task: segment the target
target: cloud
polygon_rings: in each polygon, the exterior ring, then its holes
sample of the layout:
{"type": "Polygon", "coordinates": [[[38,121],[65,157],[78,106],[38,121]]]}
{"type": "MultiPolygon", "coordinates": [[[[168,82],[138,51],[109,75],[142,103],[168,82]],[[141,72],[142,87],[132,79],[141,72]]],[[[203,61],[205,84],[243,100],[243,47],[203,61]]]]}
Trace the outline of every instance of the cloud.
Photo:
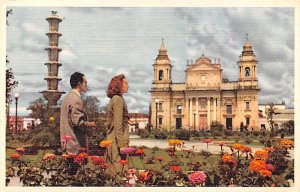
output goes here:
{"type": "Polygon", "coordinates": [[[47,67],[43,64],[48,61],[47,52],[43,49],[48,46],[48,38],[45,34],[48,30],[48,22],[44,19],[51,14],[51,10],[57,10],[59,15],[64,18],[60,25],[59,31],[62,35],[59,41],[60,52],[59,61],[62,65],[59,69],[59,77],[63,79],[59,83],[59,90],[70,91],[69,78],[76,71],[84,73],[87,77],[90,90],[87,94],[96,95],[101,101],[101,105],[105,106],[109,101],[105,92],[111,77],[124,72],[129,82],[129,93],[125,96],[130,111],[148,112],[150,97],[148,92],[151,88],[153,77],[153,64],[161,44],[161,38],[163,38],[173,67],[172,78],[174,83],[183,82],[185,78],[186,59],[197,60],[203,53],[213,60],[220,58],[223,75],[229,77],[229,80],[238,80],[238,67],[237,62],[248,32],[248,37],[253,46],[254,51],[259,61],[258,66],[258,77],[261,88],[260,101],[277,100],[285,99],[289,106],[294,106],[294,12],[292,8],[112,8],[54,7],[14,7],[13,14],[9,18],[10,26],[7,27],[7,52],[17,79],[21,82],[16,91],[41,91],[46,89],[47,67]]]}

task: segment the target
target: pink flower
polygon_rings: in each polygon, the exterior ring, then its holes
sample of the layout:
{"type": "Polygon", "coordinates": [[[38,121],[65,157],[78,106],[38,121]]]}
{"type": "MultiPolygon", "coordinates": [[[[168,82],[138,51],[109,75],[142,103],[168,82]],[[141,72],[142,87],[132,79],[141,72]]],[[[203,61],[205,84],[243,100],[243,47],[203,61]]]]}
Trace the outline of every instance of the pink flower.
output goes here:
{"type": "Polygon", "coordinates": [[[272,171],[272,173],[275,169],[275,167],[271,164],[267,164],[266,166],[267,170],[272,171]]]}
{"type": "Polygon", "coordinates": [[[207,176],[206,175],[203,171],[197,171],[193,173],[191,173],[188,177],[189,179],[192,184],[201,184],[205,182],[207,176]]]}
{"type": "Polygon", "coordinates": [[[68,135],[64,135],[61,140],[62,142],[66,142],[66,143],[72,139],[72,136],[68,135]]]}
{"type": "Polygon", "coordinates": [[[212,141],[211,139],[204,139],[203,142],[208,144],[209,143],[213,142],[212,141]]]}
{"type": "Polygon", "coordinates": [[[121,154],[127,154],[125,155],[132,154],[137,150],[135,148],[131,147],[124,147],[120,148],[120,150],[121,154]]]}
{"type": "Polygon", "coordinates": [[[225,143],[225,141],[221,141],[217,142],[218,145],[223,146],[225,143]]]}
{"type": "Polygon", "coordinates": [[[23,147],[19,147],[21,148],[16,148],[16,151],[21,154],[23,154],[25,150],[23,147]]]}

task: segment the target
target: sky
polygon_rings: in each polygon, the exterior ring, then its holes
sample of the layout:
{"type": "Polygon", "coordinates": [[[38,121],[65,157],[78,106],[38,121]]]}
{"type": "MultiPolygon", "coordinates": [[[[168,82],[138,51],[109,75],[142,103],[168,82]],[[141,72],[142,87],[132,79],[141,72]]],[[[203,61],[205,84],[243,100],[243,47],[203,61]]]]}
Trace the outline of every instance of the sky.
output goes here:
{"type": "MultiPolygon", "coordinates": [[[[54,10],[63,19],[60,25],[59,31],[62,35],[59,40],[59,46],[62,50],[59,55],[59,62],[63,64],[59,69],[59,75],[62,79],[59,84],[59,90],[67,92],[70,90],[69,79],[70,75],[76,71],[84,73],[87,78],[89,90],[86,94],[96,96],[100,101],[101,106],[107,105],[109,101],[106,95],[106,89],[111,78],[116,75],[122,73],[126,75],[129,85],[129,92],[124,96],[130,113],[148,113],[150,101],[150,93],[153,77],[153,65],[163,38],[172,66],[172,81],[176,83],[185,82],[185,71],[187,60],[196,60],[203,54],[213,60],[220,59],[223,77],[236,82],[238,78],[238,67],[237,62],[241,53],[248,33],[248,39],[252,44],[254,52],[258,60],[257,71],[259,85],[261,89],[259,103],[263,104],[271,102],[278,103],[285,101],[288,107],[294,107],[294,83],[295,25],[294,8],[206,8],[202,7],[192,8],[131,8],[119,7],[111,8],[91,7],[17,7],[6,7],[13,10],[8,19],[9,24],[6,28],[6,53],[10,62],[8,66],[12,68],[19,85],[14,91],[20,94],[18,109],[19,115],[27,115],[31,112],[26,109],[30,102],[35,100],[42,96],[39,92],[47,89],[47,83],[44,79],[47,75],[47,53],[44,49],[48,46],[48,39],[46,35],[50,24],[45,20],[54,10]]],[[[13,101],[11,107],[11,111],[15,110],[13,101]]]]}

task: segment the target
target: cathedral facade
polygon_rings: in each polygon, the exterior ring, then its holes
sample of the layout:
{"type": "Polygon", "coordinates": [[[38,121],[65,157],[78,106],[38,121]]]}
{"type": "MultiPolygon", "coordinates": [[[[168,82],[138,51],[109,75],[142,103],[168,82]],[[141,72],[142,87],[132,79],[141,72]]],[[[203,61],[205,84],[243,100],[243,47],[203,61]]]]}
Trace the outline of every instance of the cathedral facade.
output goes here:
{"type": "Polygon", "coordinates": [[[259,130],[258,102],[260,89],[259,90],[257,75],[257,64],[258,62],[254,53],[250,42],[246,39],[242,53],[239,57],[238,65],[239,77],[237,81],[229,81],[222,78],[222,70],[220,62],[212,63],[211,59],[208,58],[203,55],[193,63],[187,65],[185,70],[186,76],[184,83],[172,83],[172,65],[168,56],[167,51],[163,42],[159,50],[159,53],[153,65],[154,74],[151,91],[151,124],[153,128],[164,129],[169,131],[180,128],[192,130],[209,130],[213,122],[218,122],[224,125],[225,129],[240,130],[241,125],[249,130],[259,130]]]}

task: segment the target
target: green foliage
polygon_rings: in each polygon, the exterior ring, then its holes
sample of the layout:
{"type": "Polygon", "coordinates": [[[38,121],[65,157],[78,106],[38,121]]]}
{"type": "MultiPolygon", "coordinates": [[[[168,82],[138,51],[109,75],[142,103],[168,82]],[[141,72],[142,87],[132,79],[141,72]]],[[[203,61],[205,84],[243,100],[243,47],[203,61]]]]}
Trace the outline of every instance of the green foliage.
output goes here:
{"type": "Polygon", "coordinates": [[[189,140],[190,138],[190,134],[188,130],[184,129],[177,129],[176,131],[175,129],[174,135],[175,133],[175,138],[182,140],[189,140]]]}

